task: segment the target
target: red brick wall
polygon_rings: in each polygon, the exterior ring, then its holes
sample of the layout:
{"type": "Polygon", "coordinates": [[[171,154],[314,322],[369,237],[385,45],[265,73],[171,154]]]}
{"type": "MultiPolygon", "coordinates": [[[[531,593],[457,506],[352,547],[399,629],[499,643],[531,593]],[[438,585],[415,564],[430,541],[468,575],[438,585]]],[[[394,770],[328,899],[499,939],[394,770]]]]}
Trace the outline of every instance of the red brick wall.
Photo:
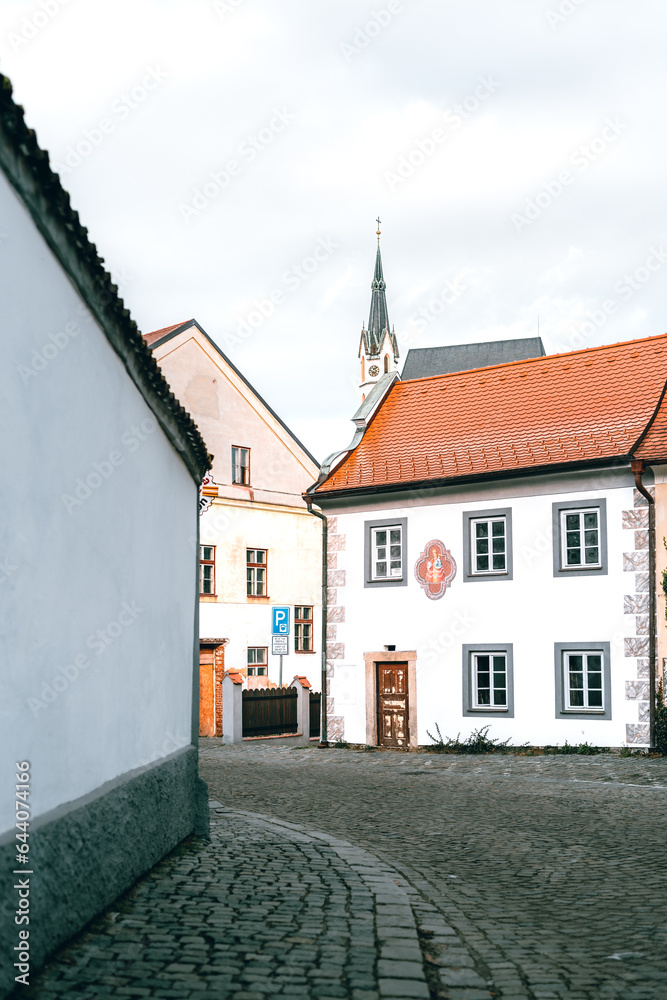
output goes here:
{"type": "Polygon", "coordinates": [[[219,645],[214,652],[214,673],[215,695],[215,736],[222,736],[222,680],[224,673],[224,645],[219,645]]]}

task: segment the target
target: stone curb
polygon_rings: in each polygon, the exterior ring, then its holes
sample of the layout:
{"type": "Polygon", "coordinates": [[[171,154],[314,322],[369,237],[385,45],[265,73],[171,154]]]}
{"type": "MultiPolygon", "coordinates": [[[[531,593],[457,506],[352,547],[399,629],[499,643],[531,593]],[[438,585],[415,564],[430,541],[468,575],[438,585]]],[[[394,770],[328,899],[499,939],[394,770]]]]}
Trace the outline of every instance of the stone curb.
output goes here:
{"type": "MultiPolygon", "coordinates": [[[[346,863],[372,893],[375,903],[376,941],[378,949],[389,940],[398,938],[403,945],[412,941],[418,945],[418,929],[413,910],[413,903],[418,896],[417,891],[391,866],[382,862],[368,852],[348,842],[298,824],[289,823],[266,815],[228,808],[214,800],[209,803],[211,811],[218,814],[241,817],[250,824],[298,840],[326,844],[346,863]],[[387,909],[393,910],[395,906],[400,907],[400,914],[384,913],[387,909]]],[[[395,1000],[428,1000],[431,995],[424,970],[422,956],[419,962],[389,961],[380,957],[378,985],[380,997],[395,1000]]]]}

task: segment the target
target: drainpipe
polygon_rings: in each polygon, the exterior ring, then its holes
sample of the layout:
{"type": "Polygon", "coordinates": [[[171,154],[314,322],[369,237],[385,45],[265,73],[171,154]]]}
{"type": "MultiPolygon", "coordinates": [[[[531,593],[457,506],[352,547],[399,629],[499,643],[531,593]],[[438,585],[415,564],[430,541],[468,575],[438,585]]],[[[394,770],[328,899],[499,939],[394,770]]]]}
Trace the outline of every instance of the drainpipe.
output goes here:
{"type": "Polygon", "coordinates": [[[649,706],[650,748],[654,748],[655,744],[656,686],[656,672],[657,607],[656,584],[656,548],[655,525],[655,504],[654,499],[641,481],[645,470],[645,461],[633,459],[631,463],[631,468],[634,475],[636,488],[646,499],[648,503],[649,521],[649,671],[649,689],[650,695],[649,706]]]}
{"type": "Polygon", "coordinates": [[[321,512],[313,509],[313,500],[306,496],[304,497],[309,513],[319,518],[322,522],[322,597],[321,680],[321,738],[319,746],[325,748],[328,744],[327,719],[327,613],[328,591],[327,572],[328,568],[327,557],[327,542],[328,524],[326,516],[321,512]]]}

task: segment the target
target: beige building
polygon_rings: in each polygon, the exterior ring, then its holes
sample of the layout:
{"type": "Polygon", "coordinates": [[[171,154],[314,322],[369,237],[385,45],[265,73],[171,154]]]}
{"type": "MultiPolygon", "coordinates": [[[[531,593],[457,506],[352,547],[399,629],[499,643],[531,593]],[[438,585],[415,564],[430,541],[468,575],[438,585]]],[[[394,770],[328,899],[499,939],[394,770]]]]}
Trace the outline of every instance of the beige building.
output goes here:
{"type": "Polygon", "coordinates": [[[213,458],[210,480],[204,484],[204,506],[211,501],[200,517],[200,607],[202,732],[212,735],[220,730],[222,668],[241,672],[249,686],[288,684],[296,674],[305,675],[317,691],[321,686],[321,521],[309,513],[302,495],[318,475],[318,463],[194,319],[147,334],[145,338],[175,395],[193,417],[213,458]],[[291,613],[291,630],[281,678],[279,657],[271,652],[271,606],[288,606],[291,613]]]}

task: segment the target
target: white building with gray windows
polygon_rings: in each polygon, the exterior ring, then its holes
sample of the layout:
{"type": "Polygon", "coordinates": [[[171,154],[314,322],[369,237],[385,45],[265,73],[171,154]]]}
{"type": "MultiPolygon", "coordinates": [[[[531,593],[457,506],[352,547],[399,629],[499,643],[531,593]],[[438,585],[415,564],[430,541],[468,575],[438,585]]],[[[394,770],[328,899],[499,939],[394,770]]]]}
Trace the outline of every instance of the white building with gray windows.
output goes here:
{"type": "Polygon", "coordinates": [[[598,746],[649,745],[656,689],[667,660],[664,635],[664,593],[656,587],[667,553],[656,541],[665,535],[664,481],[667,470],[667,416],[662,398],[667,376],[667,335],[546,357],[537,343],[505,360],[470,370],[458,370],[451,348],[443,371],[405,379],[390,371],[380,376],[354,418],[356,430],[351,446],[327,459],[309,493],[328,518],[328,739],[392,746],[429,745],[438,725],[443,736],[464,738],[485,725],[492,737],[536,745],[591,743],[598,746]]]}

